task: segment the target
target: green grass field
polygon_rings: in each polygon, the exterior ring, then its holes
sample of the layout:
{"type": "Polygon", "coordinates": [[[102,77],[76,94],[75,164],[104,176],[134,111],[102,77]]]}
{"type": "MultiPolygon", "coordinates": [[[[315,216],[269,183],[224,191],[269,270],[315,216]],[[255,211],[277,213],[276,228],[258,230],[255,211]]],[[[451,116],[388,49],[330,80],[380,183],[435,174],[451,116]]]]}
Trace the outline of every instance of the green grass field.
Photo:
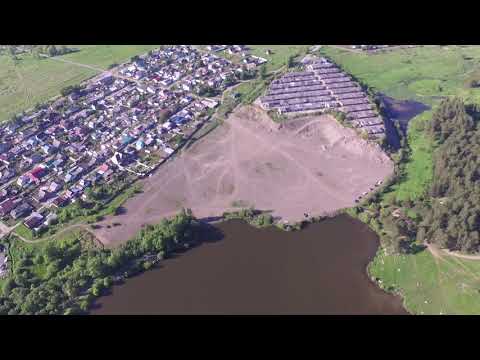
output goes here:
{"type": "MultiPolygon", "coordinates": [[[[59,94],[60,90],[64,87],[77,84],[99,73],[99,71],[51,59],[36,59],[28,54],[19,55],[20,61],[15,65],[11,58],[5,55],[0,55],[0,122],[10,119],[14,115],[26,110],[59,94]]],[[[111,64],[124,62],[133,56],[144,53],[151,49],[158,47],[158,45],[86,45],[77,47],[81,51],[65,55],[60,58],[105,69],[111,64]]]]}
{"type": "Polygon", "coordinates": [[[266,67],[267,73],[277,70],[286,64],[289,56],[294,55],[294,56],[306,54],[310,46],[311,45],[247,45],[253,55],[257,56],[262,57],[268,60],[266,67]],[[267,55],[266,53],[267,49],[271,50],[273,54],[267,55]]]}
{"type": "Polygon", "coordinates": [[[423,194],[428,187],[433,177],[433,147],[431,142],[423,132],[425,124],[431,116],[432,112],[428,111],[419,115],[410,122],[408,134],[408,143],[411,149],[411,155],[405,166],[405,179],[398,183],[392,186],[393,194],[398,200],[414,199],[423,194]]]}
{"type": "Polygon", "coordinates": [[[18,64],[14,65],[13,61],[8,56],[0,56],[0,122],[9,119],[14,115],[26,110],[38,103],[43,102],[59,94],[60,89],[64,87],[80,83],[80,82],[93,76],[97,73],[93,70],[47,59],[35,59],[29,55],[22,55],[18,64]]]}
{"type": "Polygon", "coordinates": [[[427,46],[409,49],[401,49],[373,55],[361,53],[354,53],[336,48],[325,46],[319,52],[328,56],[358,78],[372,87],[376,90],[398,99],[414,99],[431,105],[436,102],[436,97],[458,95],[469,101],[480,101],[480,88],[467,88],[466,83],[472,76],[476,77],[480,68],[480,46],[450,46],[446,47],[434,46],[427,46]]]}
{"type": "Polygon", "coordinates": [[[81,49],[79,51],[62,56],[62,58],[68,60],[105,69],[106,70],[108,66],[114,63],[119,64],[128,61],[132,56],[144,54],[153,49],[160,47],[160,45],[83,45],[79,46],[73,45],[69,47],[81,49]]]}
{"type": "Polygon", "coordinates": [[[445,255],[441,258],[436,258],[428,251],[423,251],[414,255],[407,255],[387,256],[381,251],[370,265],[369,271],[371,275],[380,278],[384,289],[395,288],[404,296],[404,305],[409,312],[416,314],[480,314],[480,261],[460,259],[445,255]]]}
{"type": "Polygon", "coordinates": [[[19,235],[28,240],[33,240],[33,234],[32,230],[28,229],[23,223],[16,227],[14,231],[19,235]]]}

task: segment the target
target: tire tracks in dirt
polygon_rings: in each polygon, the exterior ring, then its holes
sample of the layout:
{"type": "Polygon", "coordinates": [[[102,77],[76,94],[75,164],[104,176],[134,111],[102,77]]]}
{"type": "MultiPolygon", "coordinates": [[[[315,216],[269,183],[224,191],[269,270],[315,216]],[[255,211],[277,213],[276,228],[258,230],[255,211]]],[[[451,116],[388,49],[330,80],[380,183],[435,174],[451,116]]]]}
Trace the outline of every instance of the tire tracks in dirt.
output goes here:
{"type": "MultiPolygon", "coordinates": [[[[344,198],[343,194],[339,194],[337,190],[332,187],[327,186],[314,175],[309,169],[302,165],[287,153],[274,144],[269,144],[270,151],[275,151],[288,160],[294,164],[298,168],[303,171],[307,178],[314,182],[318,184],[319,186],[324,192],[337,200],[342,203],[349,203],[351,199],[344,198]]],[[[240,121],[236,121],[233,118],[231,123],[233,128],[242,130],[249,133],[253,137],[257,139],[260,143],[266,144],[266,140],[261,138],[251,130],[241,125],[240,126],[240,121]]]]}

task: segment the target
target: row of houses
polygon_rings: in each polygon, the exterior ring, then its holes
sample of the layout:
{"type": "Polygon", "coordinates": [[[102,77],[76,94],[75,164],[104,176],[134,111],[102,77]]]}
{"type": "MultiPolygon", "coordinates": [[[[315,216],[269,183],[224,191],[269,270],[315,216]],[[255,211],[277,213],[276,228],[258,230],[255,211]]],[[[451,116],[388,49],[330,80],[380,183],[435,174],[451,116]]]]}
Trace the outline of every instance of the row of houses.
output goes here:
{"type": "Polygon", "coordinates": [[[270,110],[274,109],[281,113],[287,113],[319,111],[334,109],[345,113],[347,119],[354,127],[359,128],[367,133],[376,137],[383,136],[385,131],[383,121],[376,111],[374,106],[360,86],[349,75],[345,73],[333,63],[324,58],[309,59],[305,67],[305,71],[288,73],[272,82],[266,94],[259,100],[264,108],[270,110]]]}
{"type": "MultiPolygon", "coordinates": [[[[170,74],[176,70],[183,71],[183,67],[175,68],[170,61],[156,63],[149,56],[141,60],[136,59],[124,67],[134,75],[139,71],[145,72],[140,82],[117,77],[109,72],[85,83],[66,96],[49,103],[0,127],[0,218],[11,223],[23,219],[25,226],[34,230],[50,224],[58,208],[65,206],[80,198],[89,201],[86,190],[101,184],[112,184],[125,176],[132,179],[143,175],[175,151],[179,137],[188,136],[206,118],[210,110],[218,105],[217,101],[199,97],[183,88],[171,89],[156,82],[155,73],[170,74]]],[[[168,48],[165,54],[155,50],[152,55],[176,60],[187,59],[188,67],[205,56],[201,54],[193,55],[190,47],[177,46],[168,48]]],[[[193,71],[199,70],[193,66],[193,71]]]]}
{"type": "Polygon", "coordinates": [[[145,86],[146,90],[152,93],[171,86],[175,83],[176,87],[185,91],[199,94],[202,88],[207,87],[220,91],[231,85],[231,81],[236,79],[242,70],[241,66],[237,65],[222,57],[211,53],[204,53],[192,46],[186,45],[174,46],[154,50],[143,56],[137,58],[132,63],[124,65],[119,69],[119,73],[123,75],[139,81],[149,86],[145,86]]]}

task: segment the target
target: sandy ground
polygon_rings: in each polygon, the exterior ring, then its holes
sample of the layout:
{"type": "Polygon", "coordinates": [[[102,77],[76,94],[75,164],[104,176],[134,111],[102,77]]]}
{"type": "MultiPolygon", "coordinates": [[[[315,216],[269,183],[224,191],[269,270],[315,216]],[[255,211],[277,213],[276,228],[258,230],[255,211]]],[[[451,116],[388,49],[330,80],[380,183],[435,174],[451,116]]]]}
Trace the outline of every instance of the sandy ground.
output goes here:
{"type": "Polygon", "coordinates": [[[0,222],[0,239],[10,233],[13,228],[6,225],[1,221],[0,222]]]}
{"type": "Polygon", "coordinates": [[[227,209],[233,209],[233,202],[241,202],[262,210],[271,210],[273,215],[289,221],[297,221],[304,218],[304,213],[318,215],[354,205],[356,198],[393,172],[393,164],[377,145],[370,144],[358,137],[353,130],[345,128],[328,115],[306,117],[289,120],[281,126],[271,121],[265,112],[254,106],[238,108],[224,124],[202,139],[198,141],[173,160],[161,166],[153,176],[142,181],[144,192],[127,201],[124,206],[126,210],[124,214],[108,218],[98,224],[102,227],[94,232],[106,246],[128,240],[145,224],[158,222],[161,218],[173,215],[183,207],[190,207],[197,218],[218,216],[227,209]],[[121,223],[120,226],[105,227],[114,222],[121,223]]]}

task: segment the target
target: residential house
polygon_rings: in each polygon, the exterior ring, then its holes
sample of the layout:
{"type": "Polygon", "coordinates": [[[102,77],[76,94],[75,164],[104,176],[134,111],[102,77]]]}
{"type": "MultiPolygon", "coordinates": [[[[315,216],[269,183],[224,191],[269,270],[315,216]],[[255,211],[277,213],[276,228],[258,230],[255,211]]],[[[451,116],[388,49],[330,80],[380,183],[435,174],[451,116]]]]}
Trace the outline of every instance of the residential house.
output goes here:
{"type": "Polygon", "coordinates": [[[40,166],[38,166],[26,175],[30,178],[31,182],[36,182],[34,183],[38,184],[43,176],[45,176],[46,172],[46,170],[44,167],[40,166]]]}
{"type": "Polygon", "coordinates": [[[67,199],[63,196],[57,196],[52,202],[53,205],[58,208],[63,207],[68,204],[68,199],[67,199]]]}
{"type": "Polygon", "coordinates": [[[62,185],[57,182],[53,181],[52,181],[49,186],[48,189],[49,192],[54,193],[58,192],[62,187],[62,185]]]}
{"type": "Polygon", "coordinates": [[[31,178],[27,175],[23,174],[25,175],[21,175],[17,180],[17,185],[23,188],[24,187],[28,186],[31,182],[31,178]]]}
{"type": "Polygon", "coordinates": [[[1,203],[0,206],[0,217],[4,217],[5,216],[18,206],[18,205],[20,201],[21,200],[10,198],[1,203]]]}
{"type": "Polygon", "coordinates": [[[25,219],[24,224],[27,228],[32,229],[30,230],[38,229],[40,225],[42,225],[44,218],[42,215],[36,212],[35,212],[25,219]]]}
{"type": "Polygon", "coordinates": [[[15,220],[16,220],[21,217],[23,217],[29,215],[33,208],[32,207],[29,203],[25,202],[23,202],[10,212],[10,216],[15,220]]]}
{"type": "Polygon", "coordinates": [[[48,199],[50,195],[51,194],[44,190],[40,190],[34,197],[34,201],[35,200],[39,202],[44,202],[48,199]]]}

